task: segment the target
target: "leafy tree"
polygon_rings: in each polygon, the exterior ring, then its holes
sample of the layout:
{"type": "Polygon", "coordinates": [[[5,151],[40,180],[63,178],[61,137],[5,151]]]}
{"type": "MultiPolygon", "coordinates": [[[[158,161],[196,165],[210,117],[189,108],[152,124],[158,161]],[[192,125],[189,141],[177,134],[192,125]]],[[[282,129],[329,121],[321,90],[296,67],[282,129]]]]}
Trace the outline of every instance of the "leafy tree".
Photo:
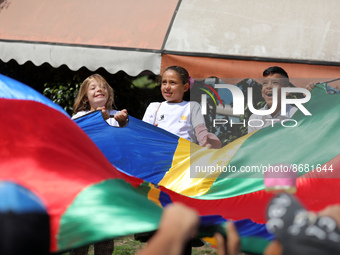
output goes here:
{"type": "Polygon", "coordinates": [[[54,102],[63,107],[65,111],[72,115],[73,109],[73,104],[74,100],[78,93],[80,85],[79,83],[71,84],[61,84],[45,83],[44,86],[45,88],[42,94],[49,98],[54,102]]]}

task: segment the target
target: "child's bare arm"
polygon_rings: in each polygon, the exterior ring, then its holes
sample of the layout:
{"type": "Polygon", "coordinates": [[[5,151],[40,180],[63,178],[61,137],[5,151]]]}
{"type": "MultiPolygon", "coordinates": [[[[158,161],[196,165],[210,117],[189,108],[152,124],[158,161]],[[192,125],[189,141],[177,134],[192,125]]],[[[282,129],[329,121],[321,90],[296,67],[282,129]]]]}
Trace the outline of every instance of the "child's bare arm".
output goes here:
{"type": "Polygon", "coordinates": [[[177,204],[171,204],[166,207],[163,213],[160,224],[158,230],[148,243],[147,247],[146,247],[137,255],[151,255],[155,254],[172,255],[176,255],[181,254],[183,250],[185,245],[196,233],[198,228],[199,222],[199,218],[197,214],[194,210],[183,205],[177,204]]]}

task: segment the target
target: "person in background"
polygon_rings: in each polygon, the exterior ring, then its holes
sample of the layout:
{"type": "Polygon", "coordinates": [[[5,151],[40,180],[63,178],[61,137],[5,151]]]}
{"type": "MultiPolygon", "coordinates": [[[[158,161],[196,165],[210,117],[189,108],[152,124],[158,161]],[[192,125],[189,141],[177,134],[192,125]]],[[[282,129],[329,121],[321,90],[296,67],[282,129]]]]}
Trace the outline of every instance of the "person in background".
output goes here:
{"type": "Polygon", "coordinates": [[[211,148],[221,148],[221,141],[213,134],[208,132],[201,110],[200,106],[197,102],[187,101],[183,100],[184,93],[189,90],[191,79],[186,69],[179,66],[170,66],[162,73],[161,88],[161,92],[165,101],[161,102],[152,102],[147,108],[142,121],[152,124],[168,131],[178,136],[204,147],[211,148]]]}
{"type": "Polygon", "coordinates": [[[93,74],[84,80],[80,88],[73,107],[74,115],[73,114],[72,119],[78,118],[92,111],[101,110],[103,117],[106,121],[106,122],[112,126],[122,127],[126,125],[128,121],[128,114],[126,109],[119,111],[112,109],[112,107],[114,104],[114,93],[112,88],[102,76],[98,74],[93,74]]]}
{"type": "MultiPolygon", "coordinates": [[[[254,126],[248,125],[248,133],[261,129],[265,127],[272,125],[272,121],[276,120],[274,123],[291,118],[297,110],[298,108],[294,107],[290,105],[287,105],[286,110],[286,115],[282,115],[281,110],[281,88],[290,86],[290,84],[288,75],[286,71],[280,67],[274,66],[266,69],[263,73],[263,80],[261,94],[266,103],[264,107],[260,110],[267,110],[271,108],[273,103],[273,89],[276,88],[277,92],[276,96],[277,100],[277,106],[273,113],[269,115],[260,115],[252,114],[249,119],[254,126]],[[261,126],[262,122],[264,124],[261,126]]],[[[310,91],[315,87],[314,83],[310,83],[305,87],[310,91]]]]}

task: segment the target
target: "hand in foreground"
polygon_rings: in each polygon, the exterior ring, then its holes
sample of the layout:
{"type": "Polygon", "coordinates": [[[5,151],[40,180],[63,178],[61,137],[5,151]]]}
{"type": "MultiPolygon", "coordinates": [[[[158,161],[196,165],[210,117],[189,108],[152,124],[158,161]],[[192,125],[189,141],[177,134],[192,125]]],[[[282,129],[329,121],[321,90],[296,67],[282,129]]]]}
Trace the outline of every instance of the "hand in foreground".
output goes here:
{"type": "Polygon", "coordinates": [[[336,223],[338,228],[340,228],[340,205],[336,204],[334,205],[330,205],[325,208],[322,210],[318,212],[318,216],[323,217],[323,216],[327,216],[332,218],[334,219],[336,223]]]}
{"type": "Polygon", "coordinates": [[[235,255],[239,254],[240,248],[240,239],[236,228],[233,222],[228,222],[226,228],[227,238],[225,238],[219,233],[215,233],[214,236],[217,242],[217,245],[218,255],[235,255]]]}
{"type": "Polygon", "coordinates": [[[150,240],[146,248],[145,248],[137,255],[154,255],[158,254],[171,255],[177,255],[181,254],[183,250],[185,245],[196,233],[198,228],[199,222],[199,218],[197,213],[192,209],[183,205],[179,204],[170,204],[164,209],[162,217],[160,223],[159,228],[155,234],[150,240]]]}

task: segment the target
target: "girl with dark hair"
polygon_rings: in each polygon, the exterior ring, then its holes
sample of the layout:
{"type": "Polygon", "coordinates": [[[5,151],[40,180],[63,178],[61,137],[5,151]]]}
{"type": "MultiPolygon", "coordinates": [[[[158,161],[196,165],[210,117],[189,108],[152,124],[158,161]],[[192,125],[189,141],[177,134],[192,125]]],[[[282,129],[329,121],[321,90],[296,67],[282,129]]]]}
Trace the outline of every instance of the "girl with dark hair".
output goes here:
{"type": "Polygon", "coordinates": [[[221,148],[221,143],[217,137],[212,133],[208,133],[202,113],[200,105],[196,102],[184,101],[183,98],[185,92],[189,90],[190,86],[193,81],[190,77],[187,70],[185,68],[178,66],[170,66],[162,73],[161,88],[162,97],[166,100],[160,103],[158,102],[151,103],[148,107],[142,120],[166,130],[178,136],[208,148],[221,148]]]}

